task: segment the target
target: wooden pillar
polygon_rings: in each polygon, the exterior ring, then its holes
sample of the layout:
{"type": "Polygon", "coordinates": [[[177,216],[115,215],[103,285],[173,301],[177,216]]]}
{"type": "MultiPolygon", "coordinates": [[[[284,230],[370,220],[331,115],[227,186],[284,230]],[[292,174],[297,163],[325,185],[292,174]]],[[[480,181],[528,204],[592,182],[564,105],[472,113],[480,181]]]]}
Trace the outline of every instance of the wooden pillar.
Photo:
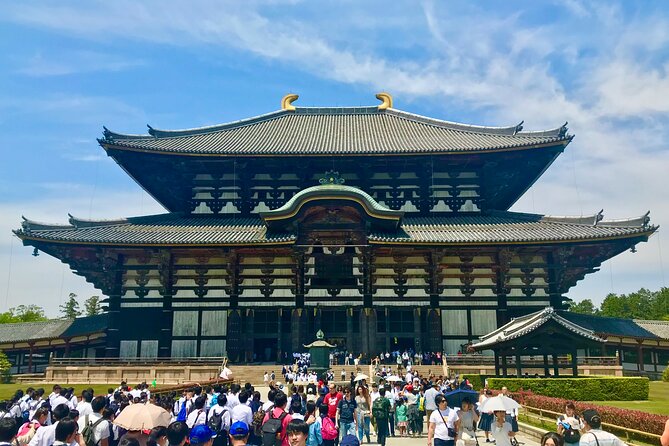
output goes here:
{"type": "Polygon", "coordinates": [[[499,350],[494,350],[495,373],[495,376],[500,376],[500,354],[499,350]]]}
{"type": "Polygon", "coordinates": [[[345,311],[346,317],[346,345],[349,353],[354,353],[354,355],[358,353],[353,351],[354,347],[353,336],[353,307],[346,307],[345,311]]]}
{"type": "Polygon", "coordinates": [[[243,341],[244,347],[244,359],[246,363],[253,361],[253,357],[255,350],[254,340],[255,326],[254,322],[255,316],[255,312],[251,309],[246,309],[246,315],[243,319],[243,323],[244,337],[243,341]]]}
{"type": "Polygon", "coordinates": [[[115,254],[110,253],[103,254],[102,261],[105,272],[103,291],[108,297],[108,326],[106,336],[105,357],[119,358],[120,353],[120,334],[125,322],[121,317],[120,311],[121,307],[123,268],[123,257],[119,254],[115,254]]]}
{"type": "Polygon", "coordinates": [[[33,371],[33,358],[34,348],[34,344],[35,343],[31,342],[29,344],[29,349],[28,368],[28,373],[32,373],[33,371]]]}
{"type": "Polygon", "coordinates": [[[572,354],[571,362],[572,370],[572,375],[575,377],[579,376],[578,375],[578,370],[577,353],[577,349],[573,349],[572,354]]]}
{"type": "MultiPolygon", "coordinates": [[[[276,362],[280,364],[284,364],[283,359],[283,342],[284,335],[282,327],[283,311],[280,307],[277,311],[278,324],[277,331],[277,349],[276,356],[277,354],[276,362]]],[[[319,320],[320,322],[320,315],[319,320]]]]}
{"type": "Polygon", "coordinates": [[[502,357],[502,375],[503,377],[507,377],[508,376],[507,357],[507,352],[504,350],[501,351],[502,357]]]}
{"type": "Polygon", "coordinates": [[[421,331],[421,312],[420,308],[416,308],[413,310],[414,330],[414,345],[413,347],[416,352],[422,352],[421,331]]]}
{"type": "Polygon", "coordinates": [[[544,377],[548,377],[550,374],[550,372],[548,362],[548,356],[547,354],[543,354],[543,361],[544,373],[544,377]]]}
{"type": "Polygon", "coordinates": [[[304,276],[305,272],[306,254],[302,248],[293,252],[293,258],[295,262],[294,271],[295,276],[294,281],[295,307],[299,309],[304,308],[305,294],[305,280],[304,276]]]}
{"type": "Polygon", "coordinates": [[[639,373],[644,371],[644,365],[643,367],[644,362],[643,355],[643,350],[642,343],[638,341],[637,342],[638,343],[637,352],[638,358],[637,363],[639,373]]]}
{"type": "Polygon", "coordinates": [[[558,355],[555,353],[553,353],[552,356],[554,373],[554,377],[558,377],[559,375],[559,368],[558,355]]]}
{"type": "MultiPolygon", "coordinates": [[[[158,356],[167,358],[171,356],[171,347],[173,323],[173,309],[172,305],[173,297],[173,286],[176,282],[173,270],[173,255],[168,251],[163,251],[160,256],[159,275],[161,286],[160,292],[162,297],[162,313],[160,323],[160,330],[158,342],[158,356]]],[[[206,268],[202,267],[204,279],[206,284],[206,268]]],[[[198,326],[202,327],[199,322],[198,326]]]]}
{"type": "Polygon", "coordinates": [[[516,364],[516,374],[518,378],[522,377],[522,371],[521,356],[518,352],[517,348],[516,350],[515,358],[516,364]]]}
{"type": "Polygon", "coordinates": [[[66,338],[64,339],[65,343],[65,346],[63,358],[67,358],[70,356],[70,352],[71,344],[70,345],[71,338],[66,338]]]}

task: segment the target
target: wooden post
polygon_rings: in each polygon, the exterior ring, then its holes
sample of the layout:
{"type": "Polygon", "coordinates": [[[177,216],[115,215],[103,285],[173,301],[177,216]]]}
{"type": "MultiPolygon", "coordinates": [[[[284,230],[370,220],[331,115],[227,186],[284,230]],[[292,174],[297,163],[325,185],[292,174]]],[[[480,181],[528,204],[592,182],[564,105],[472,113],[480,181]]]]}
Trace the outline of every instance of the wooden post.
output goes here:
{"type": "Polygon", "coordinates": [[[29,350],[28,369],[28,373],[33,373],[33,361],[34,343],[32,342],[30,343],[29,344],[29,350]]]}
{"type": "Polygon", "coordinates": [[[544,373],[544,377],[548,377],[550,374],[548,362],[548,356],[547,354],[543,354],[543,359],[544,373]]]}
{"type": "Polygon", "coordinates": [[[507,377],[508,375],[507,360],[506,351],[503,350],[501,351],[502,355],[502,375],[503,377],[507,377]]]}
{"type": "Polygon", "coordinates": [[[500,376],[500,359],[499,350],[494,350],[495,371],[495,376],[500,376]]]}
{"type": "Polygon", "coordinates": [[[638,342],[637,355],[638,356],[637,361],[638,371],[643,373],[644,369],[644,365],[643,367],[644,362],[643,355],[643,348],[641,343],[637,341],[638,342]]]}
{"type": "Polygon", "coordinates": [[[558,377],[559,375],[559,368],[558,355],[554,353],[553,352],[552,356],[554,372],[554,377],[558,377]]]}
{"type": "Polygon", "coordinates": [[[578,372],[577,353],[577,349],[573,349],[572,354],[571,362],[572,368],[572,374],[575,378],[576,377],[578,376],[578,372]]]}
{"type": "Polygon", "coordinates": [[[516,365],[516,373],[518,378],[522,377],[522,370],[521,357],[517,350],[516,351],[515,357],[516,365]]]}

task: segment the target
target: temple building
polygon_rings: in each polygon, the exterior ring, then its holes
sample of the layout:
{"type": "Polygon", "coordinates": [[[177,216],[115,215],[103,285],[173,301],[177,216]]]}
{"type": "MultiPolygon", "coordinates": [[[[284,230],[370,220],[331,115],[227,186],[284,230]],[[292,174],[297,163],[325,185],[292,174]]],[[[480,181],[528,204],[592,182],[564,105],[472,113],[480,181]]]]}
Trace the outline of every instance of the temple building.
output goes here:
{"type": "Polygon", "coordinates": [[[456,353],[516,317],[551,307],[565,309],[569,289],[604,261],[647,240],[657,227],[649,224],[648,214],[628,220],[606,221],[601,211],[591,216],[557,217],[508,211],[573,140],[565,125],[546,131],[524,131],[522,123],[508,127],[485,127],[445,121],[394,109],[391,95],[380,93],[378,107],[295,107],[296,95],[286,95],[279,111],[220,125],[183,130],[160,130],[149,126],[148,135],[126,135],[106,130],[99,144],[116,163],[167,210],[165,214],[98,221],[70,216],[68,225],[54,225],[25,220],[15,233],[29,246],[59,259],[105,294],[108,310],[105,355],[109,357],[156,357],[229,356],[233,361],[274,360],[311,342],[317,329],[325,332],[328,341],[368,356],[394,348],[456,353]]]}

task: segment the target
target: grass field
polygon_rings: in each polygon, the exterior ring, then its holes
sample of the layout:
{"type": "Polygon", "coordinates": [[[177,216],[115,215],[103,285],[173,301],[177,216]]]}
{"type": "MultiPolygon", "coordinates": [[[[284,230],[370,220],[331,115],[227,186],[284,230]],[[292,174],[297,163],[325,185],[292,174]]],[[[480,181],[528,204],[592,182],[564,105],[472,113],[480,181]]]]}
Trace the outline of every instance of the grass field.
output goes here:
{"type": "Polygon", "coordinates": [[[593,403],[621,408],[638,410],[655,414],[665,415],[669,415],[669,382],[650,381],[650,386],[649,401],[592,401],[593,403]]]}

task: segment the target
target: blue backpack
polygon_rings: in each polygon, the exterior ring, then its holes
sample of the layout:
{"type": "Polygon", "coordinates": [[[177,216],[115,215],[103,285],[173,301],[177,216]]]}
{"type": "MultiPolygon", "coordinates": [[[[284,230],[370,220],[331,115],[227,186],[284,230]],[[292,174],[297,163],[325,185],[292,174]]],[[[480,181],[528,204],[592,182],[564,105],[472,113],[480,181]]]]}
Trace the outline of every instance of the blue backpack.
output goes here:
{"type": "Polygon", "coordinates": [[[180,409],[177,415],[176,421],[178,421],[185,422],[187,418],[188,414],[186,406],[187,406],[187,401],[185,400],[180,409]]]}

